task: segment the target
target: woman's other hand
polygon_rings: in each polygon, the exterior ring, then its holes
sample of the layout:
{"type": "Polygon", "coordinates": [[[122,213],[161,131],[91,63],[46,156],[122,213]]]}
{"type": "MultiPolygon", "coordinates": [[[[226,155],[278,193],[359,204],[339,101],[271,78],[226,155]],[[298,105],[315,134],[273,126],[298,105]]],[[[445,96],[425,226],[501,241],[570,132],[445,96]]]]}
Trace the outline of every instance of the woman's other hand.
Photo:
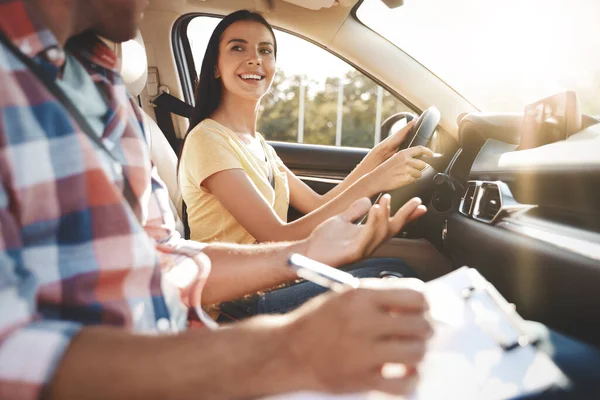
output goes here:
{"type": "Polygon", "coordinates": [[[422,176],[422,172],[428,164],[417,158],[423,156],[433,156],[433,152],[429,148],[422,146],[416,146],[398,152],[390,157],[371,172],[367,177],[372,187],[378,192],[390,191],[411,183],[415,181],[422,176]]]}
{"type": "Polygon", "coordinates": [[[369,151],[369,152],[362,162],[367,173],[370,172],[394,155],[398,150],[399,146],[403,143],[407,136],[411,131],[415,121],[413,120],[405,126],[386,138],[369,151]]]}

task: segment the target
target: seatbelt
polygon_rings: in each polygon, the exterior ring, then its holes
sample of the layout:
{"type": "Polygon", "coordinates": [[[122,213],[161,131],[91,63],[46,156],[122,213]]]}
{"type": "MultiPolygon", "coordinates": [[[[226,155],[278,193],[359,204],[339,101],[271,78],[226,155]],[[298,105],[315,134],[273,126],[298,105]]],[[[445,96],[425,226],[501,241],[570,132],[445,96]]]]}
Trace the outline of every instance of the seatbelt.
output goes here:
{"type": "Polygon", "coordinates": [[[163,92],[150,102],[155,106],[154,110],[157,124],[165,136],[170,145],[178,156],[182,141],[182,140],[177,137],[171,116],[172,113],[188,118],[191,116],[194,107],[165,92],[163,92]]]}
{"type": "Polygon", "coordinates": [[[150,102],[158,108],[162,108],[172,113],[189,119],[193,113],[194,107],[191,105],[166,92],[163,92],[153,100],[150,102]]]}
{"type": "MultiPolygon", "coordinates": [[[[183,141],[176,136],[171,114],[172,113],[189,119],[191,117],[194,107],[188,104],[166,92],[163,92],[151,101],[154,106],[155,115],[157,124],[173,149],[179,158],[180,148],[183,141]]],[[[190,230],[188,222],[187,207],[184,201],[182,203],[182,221],[184,228],[184,239],[190,239],[190,230]]]]}
{"type": "MultiPolygon", "coordinates": [[[[178,157],[182,141],[176,137],[173,122],[171,117],[171,113],[190,119],[194,108],[192,106],[166,92],[163,92],[150,102],[154,105],[155,116],[157,124],[165,136],[178,157]]],[[[182,201],[182,221],[184,228],[184,239],[190,239],[190,230],[188,222],[187,207],[184,201],[182,201]]]]}
{"type": "Polygon", "coordinates": [[[190,239],[190,234],[191,236],[188,220],[187,206],[185,202],[185,201],[182,200],[182,223],[184,227],[184,238],[188,240],[190,239]]]}

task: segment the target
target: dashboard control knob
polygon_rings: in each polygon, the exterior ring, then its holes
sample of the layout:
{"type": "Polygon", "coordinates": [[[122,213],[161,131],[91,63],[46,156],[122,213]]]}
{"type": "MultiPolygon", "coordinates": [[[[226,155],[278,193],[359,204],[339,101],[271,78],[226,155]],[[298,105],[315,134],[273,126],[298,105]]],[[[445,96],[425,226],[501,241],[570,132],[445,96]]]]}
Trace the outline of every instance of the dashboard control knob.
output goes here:
{"type": "Polygon", "coordinates": [[[434,184],[436,187],[436,189],[449,190],[454,191],[455,188],[453,183],[451,179],[447,174],[443,173],[438,173],[434,176],[433,180],[434,184]]]}
{"type": "Polygon", "coordinates": [[[456,188],[451,178],[447,174],[439,173],[434,176],[433,180],[434,186],[434,191],[432,199],[432,204],[435,209],[440,212],[447,212],[452,206],[456,191],[456,188]]]}

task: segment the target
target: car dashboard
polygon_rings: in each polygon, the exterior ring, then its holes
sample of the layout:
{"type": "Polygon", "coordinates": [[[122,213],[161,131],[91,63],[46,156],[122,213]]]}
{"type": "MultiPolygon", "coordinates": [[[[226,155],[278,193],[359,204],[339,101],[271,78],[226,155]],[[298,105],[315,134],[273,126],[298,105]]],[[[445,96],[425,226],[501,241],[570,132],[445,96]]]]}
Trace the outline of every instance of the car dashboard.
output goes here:
{"type": "MultiPolygon", "coordinates": [[[[425,225],[425,236],[458,267],[466,265],[476,268],[501,291],[508,300],[515,303],[519,312],[526,318],[541,321],[556,329],[596,344],[600,344],[600,328],[594,321],[600,314],[600,298],[597,294],[600,280],[600,121],[582,115],[580,127],[559,140],[544,138],[535,146],[521,144],[526,115],[477,113],[462,116],[459,122],[459,148],[444,171],[437,176],[425,225]]],[[[527,143],[536,143],[530,136],[527,143]]]]}

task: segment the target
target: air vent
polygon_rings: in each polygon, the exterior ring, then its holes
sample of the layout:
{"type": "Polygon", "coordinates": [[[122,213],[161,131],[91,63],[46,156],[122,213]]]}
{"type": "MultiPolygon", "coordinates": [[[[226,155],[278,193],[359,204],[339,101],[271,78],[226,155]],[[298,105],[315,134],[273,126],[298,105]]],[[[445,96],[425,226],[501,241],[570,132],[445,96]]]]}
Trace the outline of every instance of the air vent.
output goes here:
{"type": "Polygon", "coordinates": [[[470,216],[471,209],[475,196],[477,189],[477,182],[469,182],[465,195],[461,202],[460,208],[460,212],[466,215],[470,216]]]}
{"type": "Polygon", "coordinates": [[[484,183],[481,187],[482,193],[473,213],[473,217],[479,220],[487,222],[492,222],[498,215],[502,206],[500,192],[498,186],[492,183],[484,183]]]}
{"type": "Polygon", "coordinates": [[[484,181],[474,180],[468,182],[467,189],[459,207],[459,212],[466,216],[485,223],[491,224],[514,213],[523,212],[535,207],[534,205],[521,204],[515,200],[507,184],[501,181],[484,181]]]}

